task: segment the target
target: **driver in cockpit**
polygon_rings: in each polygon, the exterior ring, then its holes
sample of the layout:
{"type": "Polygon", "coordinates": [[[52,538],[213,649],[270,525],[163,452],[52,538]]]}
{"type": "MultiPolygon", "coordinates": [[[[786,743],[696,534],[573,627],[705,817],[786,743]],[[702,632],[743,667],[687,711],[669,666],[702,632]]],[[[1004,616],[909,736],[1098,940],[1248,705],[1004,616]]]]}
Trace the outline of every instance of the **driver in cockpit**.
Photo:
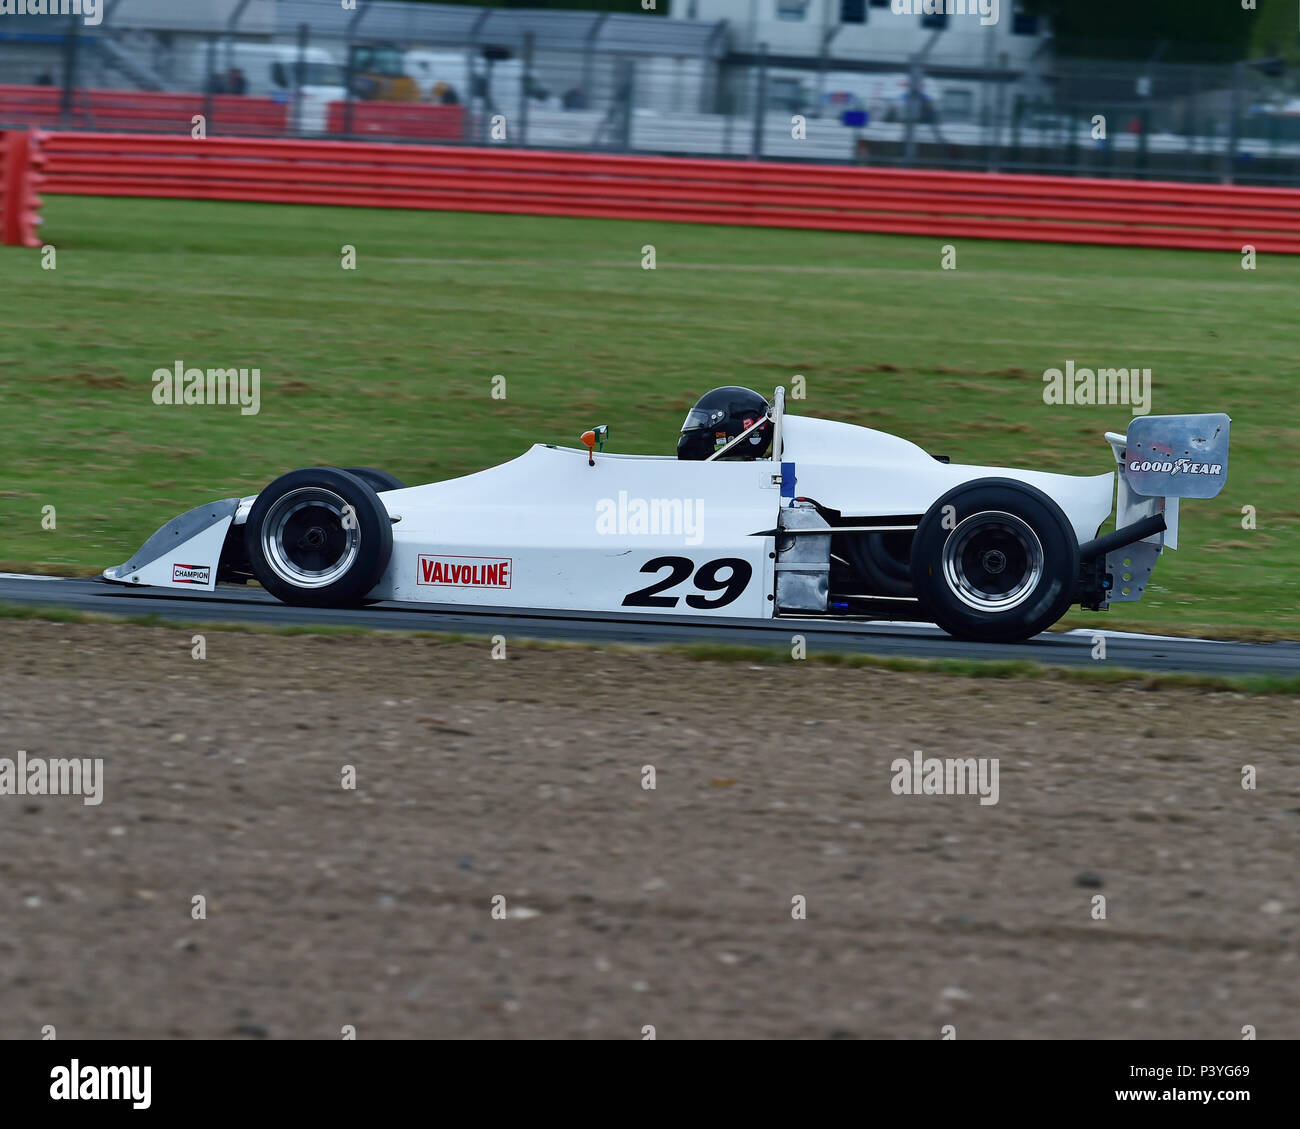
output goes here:
{"type": "Polygon", "coordinates": [[[767,399],[751,389],[735,386],[726,386],[713,389],[704,395],[688,413],[682,426],[677,448],[678,459],[687,460],[705,460],[759,421],[764,421],[752,430],[746,438],[728,451],[722,458],[755,459],[764,457],[771,445],[773,430],[767,399]]]}

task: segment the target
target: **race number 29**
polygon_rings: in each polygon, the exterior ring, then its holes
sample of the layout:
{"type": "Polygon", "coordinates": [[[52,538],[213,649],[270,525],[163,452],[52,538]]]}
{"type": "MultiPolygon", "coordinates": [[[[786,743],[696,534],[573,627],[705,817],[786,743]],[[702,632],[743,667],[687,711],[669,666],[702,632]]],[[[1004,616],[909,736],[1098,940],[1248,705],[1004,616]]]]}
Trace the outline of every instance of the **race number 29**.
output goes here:
{"type": "Polygon", "coordinates": [[[668,575],[647,587],[627,594],[621,605],[632,607],[675,608],[679,602],[680,596],[661,594],[694,576],[694,586],[698,593],[717,593],[713,597],[692,593],[684,598],[688,606],[698,609],[720,608],[733,602],[743,593],[752,577],[752,566],[742,558],[720,558],[696,567],[693,561],[685,557],[661,556],[649,561],[638,571],[653,574],[668,570],[668,575]]]}

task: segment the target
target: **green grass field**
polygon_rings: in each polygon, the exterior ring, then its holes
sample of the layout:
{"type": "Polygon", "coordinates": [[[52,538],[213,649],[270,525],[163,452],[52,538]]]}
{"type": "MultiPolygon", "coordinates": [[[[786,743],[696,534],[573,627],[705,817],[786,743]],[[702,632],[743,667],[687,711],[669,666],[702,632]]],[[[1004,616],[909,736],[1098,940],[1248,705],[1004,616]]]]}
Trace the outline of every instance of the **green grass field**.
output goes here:
{"type": "Polygon", "coordinates": [[[1152,368],[1155,413],[1225,410],[1235,418],[1229,486],[1217,500],[1184,503],[1182,549],[1161,561],[1145,601],[1098,617],[1075,612],[1069,624],[1300,637],[1300,582],[1294,538],[1300,523],[1300,368],[1292,338],[1300,260],[1265,257],[1248,273],[1238,255],[958,241],[958,270],[940,270],[940,239],[610,221],[190,202],[47,197],[45,237],[58,248],[57,270],[42,270],[40,252],[1,247],[0,436],[0,560],[4,567],[86,572],[124,561],[160,523],[210,498],[252,493],[288,468],[316,464],[381,466],[412,484],[471,471],[513,457],[535,441],[572,443],[591,424],[609,423],[612,450],[670,453],[685,410],[708,387],[734,381],[766,392],[803,374],[808,399],[789,408],[891,430],[958,460],[1097,474],[1111,465],[1101,432],[1127,426],[1127,408],[1044,405],[1042,372],[1064,366],[1152,368]],[[247,418],[228,406],[155,406],[151,374],[180,360],[193,367],[258,367],[262,374],[261,413],[247,418]],[[356,246],[358,270],[341,270],[342,245],[356,246]],[[1242,506],[1256,507],[1258,529],[1242,529],[1242,506]],[[655,246],[657,270],[641,269],[643,245],[655,246]],[[41,528],[45,505],[56,506],[57,528],[41,528]],[[492,398],[494,375],[506,377],[506,399],[492,398]]]}

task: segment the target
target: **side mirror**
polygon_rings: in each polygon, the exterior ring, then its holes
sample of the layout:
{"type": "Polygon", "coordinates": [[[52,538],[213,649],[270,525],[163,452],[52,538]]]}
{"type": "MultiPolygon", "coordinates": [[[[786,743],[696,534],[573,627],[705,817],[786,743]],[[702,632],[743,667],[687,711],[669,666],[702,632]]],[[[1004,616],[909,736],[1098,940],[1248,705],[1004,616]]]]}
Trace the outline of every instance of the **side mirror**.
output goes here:
{"type": "Polygon", "coordinates": [[[597,448],[603,452],[604,446],[608,438],[608,425],[600,425],[582,434],[581,441],[588,449],[590,466],[595,466],[594,454],[597,448]]]}

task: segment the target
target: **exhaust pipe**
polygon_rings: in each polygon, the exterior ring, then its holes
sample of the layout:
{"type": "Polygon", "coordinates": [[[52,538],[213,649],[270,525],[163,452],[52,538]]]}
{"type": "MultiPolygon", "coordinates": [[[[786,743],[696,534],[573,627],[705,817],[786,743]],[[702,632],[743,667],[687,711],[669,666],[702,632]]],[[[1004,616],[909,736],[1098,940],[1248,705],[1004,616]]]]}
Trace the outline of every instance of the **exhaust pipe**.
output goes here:
{"type": "Polygon", "coordinates": [[[1081,562],[1088,562],[1106,554],[1167,530],[1165,514],[1158,513],[1086,543],[1079,548],[1081,562]]]}

